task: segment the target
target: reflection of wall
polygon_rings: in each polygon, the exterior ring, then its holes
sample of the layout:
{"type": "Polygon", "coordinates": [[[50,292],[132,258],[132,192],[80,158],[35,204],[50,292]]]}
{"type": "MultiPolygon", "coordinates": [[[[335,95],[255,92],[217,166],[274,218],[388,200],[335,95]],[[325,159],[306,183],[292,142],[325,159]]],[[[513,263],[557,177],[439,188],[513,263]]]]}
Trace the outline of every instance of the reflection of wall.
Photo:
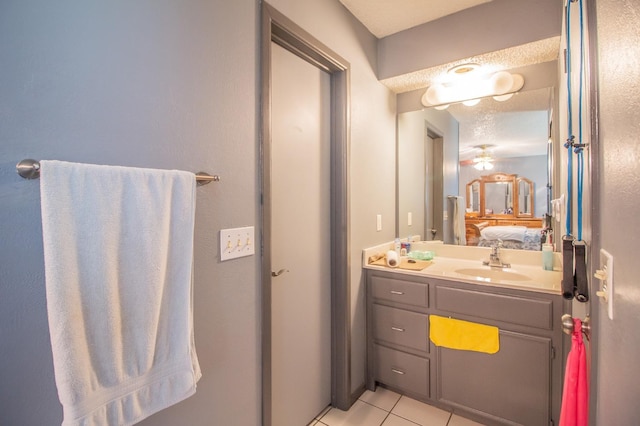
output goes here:
{"type": "MultiPolygon", "coordinates": [[[[448,205],[446,199],[447,195],[456,195],[458,190],[458,123],[448,112],[432,109],[422,110],[399,114],[398,133],[405,132],[415,141],[419,139],[423,141],[427,125],[434,131],[443,137],[443,199],[439,201],[439,209],[446,210],[448,205]],[[403,130],[399,130],[402,123],[403,130]]],[[[442,234],[437,234],[436,239],[442,239],[446,242],[450,242],[452,238],[449,221],[444,219],[442,234]]],[[[398,218],[406,223],[406,210],[399,210],[398,218]]],[[[406,207],[405,201],[400,200],[398,205],[406,207]]],[[[400,183],[399,194],[403,193],[402,183],[400,183]]],[[[399,137],[400,144],[404,139],[399,137]]],[[[407,175],[406,170],[402,175],[407,175]]]]}
{"type": "Polygon", "coordinates": [[[402,237],[420,234],[423,240],[428,238],[425,232],[425,204],[427,196],[425,173],[427,166],[427,153],[425,126],[422,110],[414,113],[400,114],[398,118],[398,138],[400,142],[397,151],[399,167],[397,171],[398,189],[398,211],[397,215],[398,225],[398,235],[402,237]],[[408,225],[408,213],[412,214],[412,224],[408,225]]]}
{"type": "Polygon", "coordinates": [[[506,158],[496,160],[494,169],[489,171],[479,171],[475,169],[470,165],[460,166],[459,190],[459,194],[464,195],[466,190],[466,184],[474,179],[478,178],[483,175],[501,172],[502,173],[513,174],[530,179],[534,182],[534,197],[535,217],[542,217],[547,209],[546,203],[547,191],[547,159],[546,155],[534,156],[506,158]]]}

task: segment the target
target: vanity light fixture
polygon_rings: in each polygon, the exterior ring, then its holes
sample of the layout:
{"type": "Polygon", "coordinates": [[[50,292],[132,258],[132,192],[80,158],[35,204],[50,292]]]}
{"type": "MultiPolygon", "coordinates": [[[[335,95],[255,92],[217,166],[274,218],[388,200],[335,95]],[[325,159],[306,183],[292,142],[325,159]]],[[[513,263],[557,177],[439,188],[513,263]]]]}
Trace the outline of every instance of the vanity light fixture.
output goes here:
{"type": "Polygon", "coordinates": [[[522,88],[524,84],[524,78],[519,74],[512,74],[506,71],[499,71],[489,75],[479,73],[479,64],[463,64],[450,69],[447,73],[450,78],[448,82],[435,83],[430,86],[422,97],[422,104],[426,107],[435,107],[439,109],[446,109],[450,104],[461,102],[466,105],[471,106],[476,104],[483,98],[492,97],[497,101],[506,101],[522,88]]]}

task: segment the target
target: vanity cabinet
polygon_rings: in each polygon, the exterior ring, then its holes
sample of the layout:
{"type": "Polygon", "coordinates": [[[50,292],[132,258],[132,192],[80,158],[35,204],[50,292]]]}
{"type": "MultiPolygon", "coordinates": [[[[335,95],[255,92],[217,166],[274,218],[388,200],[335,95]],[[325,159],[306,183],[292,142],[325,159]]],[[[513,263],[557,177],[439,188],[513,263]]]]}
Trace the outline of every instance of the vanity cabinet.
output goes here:
{"type": "Polygon", "coordinates": [[[563,301],[561,295],[526,291],[438,279],[393,271],[367,270],[368,346],[367,387],[372,390],[379,384],[411,397],[457,413],[488,425],[541,425],[558,424],[561,395],[563,340],[560,321],[563,301]],[[495,354],[450,349],[436,346],[429,340],[429,318],[431,314],[495,326],[499,328],[500,350],[495,354]]]}

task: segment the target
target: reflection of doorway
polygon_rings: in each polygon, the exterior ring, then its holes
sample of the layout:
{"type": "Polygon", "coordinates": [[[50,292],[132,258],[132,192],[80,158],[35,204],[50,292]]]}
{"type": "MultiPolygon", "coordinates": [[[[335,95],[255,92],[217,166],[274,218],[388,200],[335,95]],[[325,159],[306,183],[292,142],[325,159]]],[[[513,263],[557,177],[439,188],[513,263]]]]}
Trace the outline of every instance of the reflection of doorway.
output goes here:
{"type": "Polygon", "coordinates": [[[434,179],[433,175],[434,169],[434,160],[433,156],[434,138],[429,135],[428,127],[426,128],[425,145],[425,159],[424,180],[425,184],[424,217],[424,240],[432,240],[437,238],[438,231],[434,224],[434,179]]]}
{"type": "Polygon", "coordinates": [[[424,240],[443,239],[443,138],[429,123],[423,120],[417,121],[407,117],[403,114],[398,117],[398,140],[403,142],[398,144],[397,153],[397,189],[398,193],[397,208],[397,235],[402,238],[419,235],[424,240]]]}
{"type": "Polygon", "coordinates": [[[426,139],[430,145],[430,159],[428,164],[431,168],[427,170],[426,176],[427,186],[431,191],[425,211],[428,220],[426,229],[430,232],[427,240],[444,240],[444,220],[443,215],[444,207],[443,203],[444,195],[444,163],[443,158],[444,154],[443,137],[430,127],[427,122],[426,133],[426,139]]]}
{"type": "MultiPolygon", "coordinates": [[[[279,97],[286,93],[288,65],[290,58],[298,65],[310,66],[312,79],[317,78],[324,94],[330,96],[325,113],[330,128],[328,132],[321,131],[324,140],[329,139],[330,147],[325,153],[330,164],[325,169],[331,174],[321,183],[328,198],[319,209],[322,219],[328,222],[328,244],[323,244],[323,251],[328,246],[330,255],[322,256],[322,274],[328,271],[329,278],[321,280],[331,286],[328,293],[325,287],[315,301],[321,305],[313,307],[330,313],[330,326],[319,331],[310,331],[310,339],[321,338],[321,334],[330,333],[330,399],[333,406],[345,410],[351,405],[350,364],[350,307],[349,271],[347,267],[349,226],[347,191],[348,159],[349,64],[266,3],[262,3],[263,15],[261,57],[262,98],[261,103],[262,129],[260,150],[262,178],[261,198],[262,202],[262,371],[263,425],[282,425],[281,411],[283,393],[273,389],[292,376],[284,364],[294,362],[300,366],[309,361],[300,350],[284,349],[290,353],[283,353],[280,332],[292,324],[283,324],[279,303],[288,301],[278,295],[275,287],[290,278],[295,281],[293,269],[304,270],[306,264],[288,255],[284,259],[292,264],[280,264],[283,258],[278,251],[278,244],[286,233],[273,223],[283,217],[283,209],[289,209],[296,220],[304,220],[304,213],[296,218],[300,212],[286,190],[289,184],[272,168],[277,167],[279,172],[286,168],[287,156],[293,153],[294,149],[279,150],[285,146],[276,147],[274,138],[282,128],[274,129],[275,115],[286,116],[290,101],[274,107],[273,76],[274,70],[273,63],[285,58],[284,81],[279,79],[279,97]],[[283,363],[273,358],[281,356],[298,355],[297,360],[283,363]],[[279,325],[280,329],[273,333],[273,327],[279,325]],[[286,199],[282,201],[283,190],[286,199]]],[[[305,232],[298,231],[298,238],[284,247],[291,251],[305,250],[305,232]]],[[[307,285],[306,280],[298,277],[296,285],[307,285]]],[[[319,119],[320,114],[312,114],[307,118],[312,121],[319,119]]],[[[293,137],[293,144],[302,142],[303,136],[293,137]]],[[[305,398],[305,391],[300,391],[296,398],[305,398]]],[[[306,90],[298,88],[297,93],[306,96],[306,90]]],[[[301,420],[286,419],[287,424],[293,422],[298,424],[301,420]]],[[[297,152],[298,147],[294,147],[298,156],[307,154],[303,151],[297,152]]],[[[318,401],[326,400],[325,390],[318,401]]],[[[300,306],[294,299],[293,309],[300,306]]],[[[292,124],[284,121],[285,129],[292,124]]],[[[298,178],[289,176],[292,181],[298,178]]]]}

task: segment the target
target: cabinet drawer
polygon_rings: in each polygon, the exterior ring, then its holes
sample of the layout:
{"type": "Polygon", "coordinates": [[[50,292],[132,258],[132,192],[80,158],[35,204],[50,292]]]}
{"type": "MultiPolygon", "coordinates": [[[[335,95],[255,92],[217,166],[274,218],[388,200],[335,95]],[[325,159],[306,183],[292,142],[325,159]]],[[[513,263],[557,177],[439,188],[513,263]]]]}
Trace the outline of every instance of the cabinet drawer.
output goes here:
{"type": "Polygon", "coordinates": [[[379,345],[374,345],[375,359],[375,379],[380,382],[398,389],[417,394],[429,398],[429,360],[399,351],[390,349],[379,345]]]}
{"type": "Polygon", "coordinates": [[[383,300],[415,306],[428,307],[428,285],[409,282],[390,278],[375,276],[371,277],[371,289],[373,298],[383,300]]]}
{"type": "Polygon", "coordinates": [[[380,305],[374,303],[373,308],[373,335],[375,339],[381,340],[393,344],[409,347],[424,352],[428,352],[428,316],[426,315],[380,305]]]}
{"type": "Polygon", "coordinates": [[[487,293],[468,290],[437,286],[435,300],[436,309],[486,319],[491,319],[508,323],[529,326],[547,330],[552,330],[552,301],[543,299],[527,298],[509,295],[487,293]]]}

